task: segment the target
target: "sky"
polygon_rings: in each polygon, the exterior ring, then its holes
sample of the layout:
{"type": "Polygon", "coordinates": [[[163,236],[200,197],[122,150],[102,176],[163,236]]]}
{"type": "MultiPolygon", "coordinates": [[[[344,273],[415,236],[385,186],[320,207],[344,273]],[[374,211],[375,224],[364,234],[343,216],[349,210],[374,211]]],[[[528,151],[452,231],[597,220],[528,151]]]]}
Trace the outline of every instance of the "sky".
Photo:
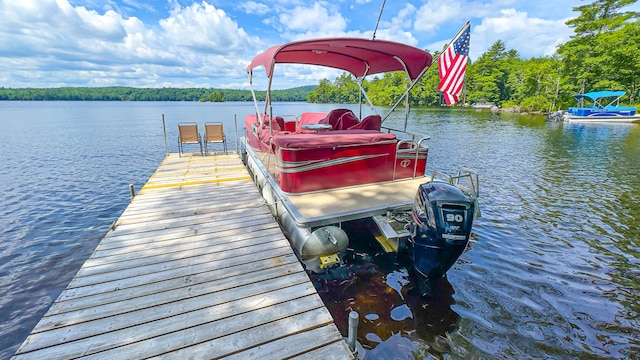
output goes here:
{"type": "MultiPolygon", "coordinates": [[[[271,46],[296,40],[336,36],[372,38],[379,17],[375,38],[410,44],[431,51],[441,51],[467,20],[471,21],[470,59],[476,59],[498,40],[502,40],[508,49],[516,49],[523,59],[552,55],[558,45],[569,40],[574,31],[565,25],[566,21],[579,15],[571,9],[593,1],[569,0],[540,1],[524,0],[501,0],[479,1],[455,0],[387,0],[380,16],[383,0],[269,0],[74,0],[0,0],[0,87],[10,88],[79,86],[190,87],[248,89],[247,65],[255,55],[271,46]]],[[[320,79],[333,79],[339,74],[325,69],[313,71],[308,66],[278,72],[273,87],[283,89],[305,85],[317,85],[320,79]]],[[[257,89],[263,80],[256,74],[254,82],[257,89]]]]}

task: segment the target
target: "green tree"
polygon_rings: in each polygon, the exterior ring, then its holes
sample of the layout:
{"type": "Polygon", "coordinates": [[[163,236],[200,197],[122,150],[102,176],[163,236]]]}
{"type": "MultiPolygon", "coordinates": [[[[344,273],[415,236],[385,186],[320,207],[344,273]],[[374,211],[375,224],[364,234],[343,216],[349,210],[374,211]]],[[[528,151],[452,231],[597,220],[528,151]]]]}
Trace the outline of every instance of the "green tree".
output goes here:
{"type": "Polygon", "coordinates": [[[508,100],[501,95],[508,93],[507,88],[507,82],[509,78],[509,63],[506,62],[508,55],[504,42],[498,39],[489,49],[478,58],[472,66],[468,66],[467,73],[467,88],[469,101],[489,101],[499,103],[503,100],[508,100]]]}
{"type": "Polygon", "coordinates": [[[561,56],[564,66],[564,71],[568,77],[568,91],[583,93],[593,90],[610,89],[625,89],[629,94],[632,101],[637,95],[638,87],[638,62],[637,58],[638,40],[638,29],[639,25],[637,12],[622,11],[626,7],[637,0],[597,0],[591,3],[573,8],[581,14],[566,23],[574,29],[575,34],[570,40],[559,47],[558,52],[561,56]]]}
{"type": "Polygon", "coordinates": [[[326,79],[322,79],[319,84],[314,91],[310,92],[307,98],[308,101],[312,103],[326,103],[330,102],[333,97],[333,85],[330,80],[326,79]]]}
{"type": "MultiPolygon", "coordinates": [[[[437,62],[434,60],[433,68],[426,72],[413,89],[410,96],[410,104],[420,106],[439,105],[443,102],[442,98],[442,94],[437,88],[440,82],[437,66],[437,62]]],[[[436,59],[439,55],[439,53],[435,53],[432,58],[436,59]]],[[[464,94],[466,87],[462,89],[464,94]]],[[[463,94],[462,98],[464,98],[463,94]]]]}
{"type": "Polygon", "coordinates": [[[521,61],[513,67],[508,80],[508,86],[512,91],[511,95],[504,105],[519,105],[524,109],[528,111],[535,111],[539,110],[552,111],[556,109],[561,73],[559,70],[559,59],[556,57],[545,57],[543,58],[533,58],[525,61],[521,61]]]}

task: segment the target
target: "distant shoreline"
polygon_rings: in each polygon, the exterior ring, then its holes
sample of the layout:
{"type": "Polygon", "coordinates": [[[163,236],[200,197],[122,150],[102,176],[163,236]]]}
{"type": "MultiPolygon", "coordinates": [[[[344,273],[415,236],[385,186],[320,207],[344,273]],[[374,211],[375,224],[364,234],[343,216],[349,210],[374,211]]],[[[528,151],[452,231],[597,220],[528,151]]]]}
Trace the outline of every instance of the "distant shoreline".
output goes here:
{"type": "MultiPolygon", "coordinates": [[[[247,101],[253,101],[253,96],[250,90],[227,89],[185,88],[145,88],[123,87],[71,87],[49,88],[10,88],[0,87],[0,101],[126,101],[180,101],[203,102],[247,101]]],[[[315,90],[316,86],[305,86],[282,90],[271,90],[271,96],[274,101],[306,101],[309,93],[315,90]]],[[[257,99],[265,99],[266,91],[255,91],[257,99]]]]}

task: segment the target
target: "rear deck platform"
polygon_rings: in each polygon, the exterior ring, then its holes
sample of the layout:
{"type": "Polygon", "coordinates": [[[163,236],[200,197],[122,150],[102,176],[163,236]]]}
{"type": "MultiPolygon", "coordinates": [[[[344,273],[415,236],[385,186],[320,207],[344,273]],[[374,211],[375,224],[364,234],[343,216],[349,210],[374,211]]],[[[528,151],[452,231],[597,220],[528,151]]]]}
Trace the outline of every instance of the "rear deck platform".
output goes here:
{"type": "Polygon", "coordinates": [[[313,226],[320,226],[335,223],[336,219],[346,221],[364,218],[379,214],[384,214],[387,209],[403,208],[410,209],[420,185],[430,180],[430,177],[420,177],[413,179],[404,179],[391,182],[379,183],[362,186],[334,189],[304,194],[288,194],[284,201],[291,203],[289,207],[298,223],[313,226]]]}
{"type": "Polygon", "coordinates": [[[264,204],[259,193],[237,155],[204,156],[169,154],[124,212],[15,354],[15,359],[118,358],[128,359],[158,357],[167,358],[284,359],[291,358],[354,359],[324,305],[280,229],[264,204]]]}

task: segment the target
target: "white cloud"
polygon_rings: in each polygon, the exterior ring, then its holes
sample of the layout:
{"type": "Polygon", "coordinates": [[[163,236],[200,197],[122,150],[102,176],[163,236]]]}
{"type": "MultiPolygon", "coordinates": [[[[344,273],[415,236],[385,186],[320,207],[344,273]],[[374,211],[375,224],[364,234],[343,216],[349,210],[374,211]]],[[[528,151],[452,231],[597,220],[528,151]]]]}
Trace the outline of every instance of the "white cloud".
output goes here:
{"type": "Polygon", "coordinates": [[[418,9],[416,13],[416,19],[414,23],[414,29],[419,32],[429,35],[435,34],[439,30],[440,25],[459,20],[464,17],[462,4],[458,1],[436,0],[430,0],[418,9]]]}
{"type": "Polygon", "coordinates": [[[523,58],[529,58],[534,56],[551,55],[555,52],[555,47],[569,39],[573,32],[564,23],[569,19],[547,20],[529,17],[527,13],[518,11],[514,9],[504,9],[497,16],[484,18],[481,23],[472,28],[471,49],[471,57],[476,58],[498,40],[504,41],[508,49],[516,49],[523,58]]]}
{"type": "Polygon", "coordinates": [[[401,9],[396,16],[392,19],[392,23],[397,26],[402,27],[411,28],[412,24],[412,19],[413,15],[417,11],[415,6],[411,3],[407,3],[404,8],[401,9]]]}
{"type": "Polygon", "coordinates": [[[245,58],[257,41],[249,36],[223,11],[204,1],[184,8],[177,5],[167,17],[150,26],[135,17],[126,18],[111,9],[102,13],[79,6],[73,6],[66,0],[0,1],[0,59],[0,73],[12,75],[1,78],[0,86],[18,87],[31,86],[37,82],[39,86],[80,85],[102,85],[115,84],[137,86],[159,86],[160,78],[175,79],[175,83],[193,84],[192,78],[210,79],[220,76],[242,76],[243,72],[239,66],[237,58],[245,58]]]}
{"type": "Polygon", "coordinates": [[[169,18],[160,20],[160,24],[168,41],[177,46],[184,46],[206,52],[231,55],[243,51],[250,40],[247,34],[223,11],[204,1],[200,4],[194,4],[185,8],[176,7],[169,18]]]}
{"type": "Polygon", "coordinates": [[[247,14],[251,14],[264,15],[269,13],[272,12],[271,7],[263,3],[259,3],[254,1],[246,1],[248,2],[243,2],[240,6],[247,14]]]}
{"type": "Polygon", "coordinates": [[[290,10],[284,12],[280,14],[280,23],[289,30],[302,32],[321,33],[330,33],[343,32],[346,30],[347,22],[337,10],[329,4],[325,2],[316,2],[311,7],[297,6],[290,10]]]}
{"type": "Polygon", "coordinates": [[[112,54],[107,44],[120,43],[128,36],[125,27],[126,21],[113,11],[107,11],[102,15],[82,7],[73,7],[66,1],[44,0],[46,1],[25,1],[6,3],[0,6],[0,37],[0,56],[11,59],[27,66],[29,63],[33,67],[32,72],[46,78],[40,71],[45,71],[63,66],[69,68],[69,63],[76,62],[82,65],[92,61],[105,62],[105,54],[112,54]]]}
{"type": "Polygon", "coordinates": [[[375,38],[399,42],[417,46],[418,41],[410,31],[404,29],[411,29],[412,19],[416,11],[416,7],[409,3],[406,3],[404,7],[400,9],[396,15],[389,21],[382,21],[378,27],[375,38]]]}
{"type": "MultiPolygon", "coordinates": [[[[167,0],[160,2],[147,0],[0,0],[0,86],[14,87],[112,84],[132,86],[192,86],[234,84],[245,84],[244,65],[257,53],[275,44],[293,40],[332,36],[372,37],[381,3],[368,0],[357,0],[349,2],[325,0],[242,0],[232,3],[215,0],[167,0]]],[[[573,31],[564,24],[569,17],[578,15],[570,9],[582,4],[582,0],[557,0],[551,10],[548,4],[519,0],[409,0],[402,2],[387,1],[376,34],[376,38],[401,42],[432,50],[441,50],[467,19],[472,19],[471,58],[476,58],[498,40],[504,41],[508,49],[516,49],[523,58],[553,54],[556,45],[568,40],[573,31]]],[[[315,83],[323,77],[334,78],[334,75],[311,73],[305,68],[287,73],[288,86],[315,83]]],[[[637,9],[640,5],[634,4],[630,9],[637,9]]]]}
{"type": "Polygon", "coordinates": [[[130,7],[137,9],[144,9],[151,12],[155,11],[155,9],[153,5],[142,1],[130,0],[123,0],[123,3],[130,7]]]}

